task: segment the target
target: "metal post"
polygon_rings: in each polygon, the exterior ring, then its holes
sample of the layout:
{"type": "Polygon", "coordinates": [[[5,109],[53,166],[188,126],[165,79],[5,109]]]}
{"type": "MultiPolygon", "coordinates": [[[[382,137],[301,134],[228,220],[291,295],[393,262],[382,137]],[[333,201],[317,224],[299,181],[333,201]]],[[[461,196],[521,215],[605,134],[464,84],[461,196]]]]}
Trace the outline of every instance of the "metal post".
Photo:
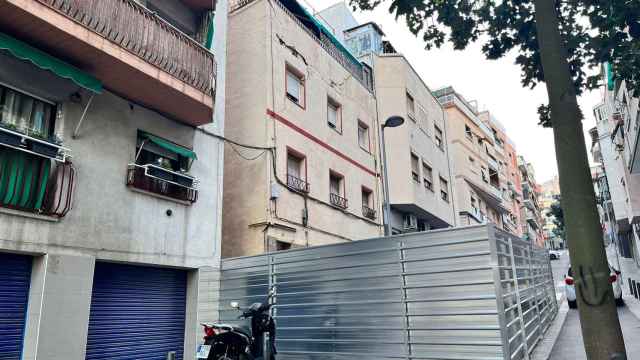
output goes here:
{"type": "Polygon", "coordinates": [[[520,294],[519,283],[519,278],[517,274],[518,267],[516,264],[513,241],[511,237],[508,237],[508,242],[510,250],[511,268],[512,266],[513,277],[515,280],[515,292],[518,312],[518,316],[521,328],[520,330],[523,343],[524,359],[526,360],[530,359],[526,332],[523,312],[522,305],[522,299],[520,294]]]}
{"type": "Polygon", "coordinates": [[[380,130],[381,136],[382,162],[382,173],[384,185],[384,207],[383,212],[384,236],[390,236],[391,234],[390,216],[391,216],[390,204],[389,185],[387,171],[386,147],[385,144],[384,131],[385,127],[383,125],[380,130]]]}

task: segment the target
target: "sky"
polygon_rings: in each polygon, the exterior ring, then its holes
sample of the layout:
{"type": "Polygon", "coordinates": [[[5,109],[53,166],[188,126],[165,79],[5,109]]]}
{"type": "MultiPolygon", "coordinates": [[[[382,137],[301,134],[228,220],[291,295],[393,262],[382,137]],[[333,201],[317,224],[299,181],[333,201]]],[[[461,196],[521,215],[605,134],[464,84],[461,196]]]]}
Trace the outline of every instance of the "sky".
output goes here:
{"type": "MultiPolygon", "coordinates": [[[[548,102],[545,84],[540,84],[534,89],[523,88],[520,82],[521,76],[520,68],[515,64],[516,52],[498,60],[486,60],[480,49],[480,44],[474,44],[462,51],[456,51],[448,44],[439,49],[425,50],[424,43],[410,32],[401,18],[397,22],[393,16],[388,13],[388,7],[381,6],[373,12],[355,12],[355,17],[361,23],[372,21],[378,23],[397,51],[406,57],[429,87],[433,90],[450,85],[468,100],[477,100],[480,110],[489,110],[505,127],[508,135],[516,145],[516,151],[534,166],[537,182],[542,183],[553,178],[557,173],[552,130],[538,125],[537,106],[548,102]]],[[[583,124],[588,150],[590,146],[588,130],[596,125],[592,110],[601,98],[600,91],[596,90],[584,94],[578,99],[585,118],[583,124]]],[[[302,4],[318,12],[340,1],[335,0],[300,0],[302,4]]]]}

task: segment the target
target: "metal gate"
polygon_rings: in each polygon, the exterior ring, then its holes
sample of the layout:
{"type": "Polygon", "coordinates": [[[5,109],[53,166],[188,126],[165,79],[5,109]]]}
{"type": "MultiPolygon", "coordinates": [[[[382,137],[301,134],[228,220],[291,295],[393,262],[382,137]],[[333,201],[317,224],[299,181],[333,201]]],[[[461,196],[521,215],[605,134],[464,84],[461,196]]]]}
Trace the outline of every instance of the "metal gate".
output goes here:
{"type": "Polygon", "coordinates": [[[135,359],[166,360],[168,352],[176,352],[175,360],[183,359],[185,324],[186,290],[186,271],[97,262],[95,266],[86,355],[86,359],[128,360],[135,359]]]}
{"type": "Polygon", "coordinates": [[[21,359],[22,353],[25,323],[29,291],[32,261],[32,257],[5,253],[0,253],[0,358],[7,360],[17,360],[21,359]]]}
{"type": "Polygon", "coordinates": [[[276,292],[274,312],[278,323],[277,344],[280,359],[526,359],[546,330],[557,311],[555,291],[547,252],[491,226],[468,227],[396,236],[247,257],[222,260],[220,300],[220,319],[226,322],[235,322],[238,314],[227,304],[235,299],[243,305],[262,301],[270,286],[275,286],[276,292]]]}

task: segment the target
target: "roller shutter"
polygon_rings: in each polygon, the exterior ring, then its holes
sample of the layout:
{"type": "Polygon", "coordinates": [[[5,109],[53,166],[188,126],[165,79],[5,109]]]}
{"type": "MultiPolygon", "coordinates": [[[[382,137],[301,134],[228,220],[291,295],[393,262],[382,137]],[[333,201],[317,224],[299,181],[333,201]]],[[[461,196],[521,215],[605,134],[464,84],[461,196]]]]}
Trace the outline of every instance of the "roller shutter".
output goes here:
{"type": "Polygon", "coordinates": [[[168,352],[175,351],[177,360],[183,358],[186,297],[186,272],[181,270],[166,269],[97,262],[95,267],[86,354],[86,359],[136,360],[166,360],[168,352]]]}
{"type": "Polygon", "coordinates": [[[32,258],[28,256],[0,253],[0,359],[5,360],[21,360],[28,299],[30,280],[32,262],[32,258]]]}

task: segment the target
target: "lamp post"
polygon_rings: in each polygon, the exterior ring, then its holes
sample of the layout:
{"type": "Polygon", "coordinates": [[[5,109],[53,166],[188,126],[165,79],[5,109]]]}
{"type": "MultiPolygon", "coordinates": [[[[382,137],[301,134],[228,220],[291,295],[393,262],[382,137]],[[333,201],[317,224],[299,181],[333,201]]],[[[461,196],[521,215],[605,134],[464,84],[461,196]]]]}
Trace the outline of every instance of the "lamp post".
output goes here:
{"type": "Polygon", "coordinates": [[[384,132],[385,128],[391,128],[401,126],[405,120],[399,116],[390,116],[381,127],[381,132],[382,166],[382,174],[384,182],[384,199],[383,218],[384,232],[385,236],[391,236],[391,229],[390,218],[391,214],[390,205],[389,184],[387,172],[387,164],[385,142],[384,132]]]}

